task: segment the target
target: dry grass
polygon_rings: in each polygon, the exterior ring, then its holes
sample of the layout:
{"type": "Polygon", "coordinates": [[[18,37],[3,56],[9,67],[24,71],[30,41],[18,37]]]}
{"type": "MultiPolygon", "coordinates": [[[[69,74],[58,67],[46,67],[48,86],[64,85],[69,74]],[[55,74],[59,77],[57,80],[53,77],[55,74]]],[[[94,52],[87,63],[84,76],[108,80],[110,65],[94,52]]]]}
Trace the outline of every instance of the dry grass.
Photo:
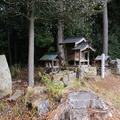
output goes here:
{"type": "Polygon", "coordinates": [[[0,111],[1,109],[0,114],[0,120],[36,120],[38,119],[38,115],[37,115],[35,110],[34,109],[28,110],[28,109],[25,102],[24,103],[23,98],[19,98],[16,102],[9,102],[6,100],[7,101],[3,100],[5,101],[0,101],[0,111]]]}
{"type": "Polygon", "coordinates": [[[106,101],[110,103],[112,103],[113,106],[120,110],[120,76],[119,76],[109,75],[111,76],[107,76],[104,80],[102,79],[98,79],[100,80],[90,82],[90,88],[94,91],[106,101]]]}

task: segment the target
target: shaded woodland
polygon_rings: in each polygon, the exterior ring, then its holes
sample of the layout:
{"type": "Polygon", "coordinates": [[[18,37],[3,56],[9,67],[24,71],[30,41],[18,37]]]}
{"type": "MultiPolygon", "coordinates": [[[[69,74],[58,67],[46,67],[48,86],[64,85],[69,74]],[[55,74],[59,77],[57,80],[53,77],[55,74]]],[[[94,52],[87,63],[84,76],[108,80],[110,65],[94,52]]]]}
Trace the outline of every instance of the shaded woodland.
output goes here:
{"type": "MultiPolygon", "coordinates": [[[[17,64],[26,64],[27,66],[28,60],[28,35],[29,23],[28,21],[25,17],[17,15],[19,16],[2,15],[1,13],[0,20],[0,53],[6,55],[10,65],[17,64]]],[[[96,50],[95,54],[92,56],[94,57],[102,52],[103,36],[103,19],[102,12],[95,14],[91,16],[91,17],[80,20],[78,16],[77,21],[78,22],[74,22],[73,20],[66,20],[66,22],[64,26],[64,37],[79,36],[83,36],[90,40],[94,46],[96,50]],[[69,24],[67,24],[68,22],[69,21],[69,24]]],[[[40,19],[36,20],[35,25],[35,64],[39,66],[39,60],[41,56],[47,52],[56,51],[57,49],[57,24],[57,20],[52,18],[49,20],[44,20],[40,19]]],[[[119,25],[120,4],[120,1],[118,0],[112,0],[112,1],[108,3],[108,7],[109,25],[109,55],[114,58],[119,58],[120,56],[120,44],[119,35],[120,37],[119,30],[120,32],[119,25]]],[[[0,4],[1,6],[3,5],[2,0],[0,4]]]]}

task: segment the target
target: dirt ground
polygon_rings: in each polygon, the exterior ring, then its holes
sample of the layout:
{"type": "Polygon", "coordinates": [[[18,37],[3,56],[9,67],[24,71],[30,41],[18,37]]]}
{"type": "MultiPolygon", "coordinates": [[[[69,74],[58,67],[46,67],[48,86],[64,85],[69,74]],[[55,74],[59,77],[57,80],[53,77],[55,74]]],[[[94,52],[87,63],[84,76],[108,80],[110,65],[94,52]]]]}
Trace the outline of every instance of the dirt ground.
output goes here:
{"type": "MultiPolygon", "coordinates": [[[[106,77],[104,78],[106,79],[102,79],[99,77],[97,77],[92,80],[92,79],[87,81],[88,84],[93,91],[101,97],[109,104],[114,107],[112,108],[115,109],[113,115],[113,117],[107,120],[120,120],[120,76],[110,75],[106,77]]],[[[24,103],[24,96],[23,96],[16,101],[15,102],[11,102],[7,101],[7,98],[3,99],[5,100],[0,101],[0,120],[40,120],[40,117],[37,115],[35,110],[31,110],[29,111],[26,107],[24,103]]],[[[27,73],[25,70],[24,75],[22,72],[22,77],[20,79],[16,80],[13,81],[13,93],[14,93],[16,89],[20,89],[24,91],[24,93],[26,93],[26,89],[28,84],[27,81],[27,77],[26,79],[27,73]]],[[[41,84],[36,74],[37,81],[37,85],[41,85],[41,84]]]]}

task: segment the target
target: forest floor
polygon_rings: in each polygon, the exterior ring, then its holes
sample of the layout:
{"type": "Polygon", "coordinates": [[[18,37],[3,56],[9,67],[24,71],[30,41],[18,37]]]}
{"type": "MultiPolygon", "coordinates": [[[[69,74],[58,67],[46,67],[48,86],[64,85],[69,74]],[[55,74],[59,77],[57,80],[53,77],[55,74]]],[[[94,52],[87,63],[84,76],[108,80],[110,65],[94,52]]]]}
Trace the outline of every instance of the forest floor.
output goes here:
{"type": "Polygon", "coordinates": [[[108,102],[112,103],[117,109],[120,109],[120,76],[112,75],[107,76],[105,79],[101,79],[100,77],[97,77],[95,81],[91,81],[87,82],[90,84],[92,90],[93,90],[98,94],[104,98],[108,102]]]}
{"type": "MultiPolygon", "coordinates": [[[[110,75],[104,79],[104,80],[99,77],[94,78],[87,81],[85,83],[89,89],[93,91],[110,105],[114,108],[115,108],[115,111],[113,117],[108,120],[120,120],[120,76],[110,75]]],[[[40,118],[35,109],[31,109],[29,110],[25,103],[25,94],[24,95],[15,101],[8,101],[8,97],[10,96],[5,97],[4,99],[0,101],[0,120],[44,120],[40,118]]],[[[13,93],[17,90],[19,89],[25,92],[24,93],[26,93],[27,89],[27,71],[25,70],[24,69],[19,78],[15,79],[13,82],[13,93]]],[[[37,86],[41,86],[40,78],[38,76],[38,71],[40,70],[37,70],[35,75],[37,82],[36,81],[37,86]]],[[[84,89],[86,89],[85,87],[84,89]]],[[[82,90],[82,87],[81,88],[82,90]]]]}
{"type": "Polygon", "coordinates": [[[96,81],[92,80],[88,82],[92,90],[99,96],[105,100],[103,101],[105,101],[114,108],[116,109],[116,112],[114,112],[113,117],[109,120],[120,120],[120,76],[112,75],[108,75],[108,76],[104,78],[106,79],[100,79],[102,78],[98,77],[94,80],[96,81]]]}

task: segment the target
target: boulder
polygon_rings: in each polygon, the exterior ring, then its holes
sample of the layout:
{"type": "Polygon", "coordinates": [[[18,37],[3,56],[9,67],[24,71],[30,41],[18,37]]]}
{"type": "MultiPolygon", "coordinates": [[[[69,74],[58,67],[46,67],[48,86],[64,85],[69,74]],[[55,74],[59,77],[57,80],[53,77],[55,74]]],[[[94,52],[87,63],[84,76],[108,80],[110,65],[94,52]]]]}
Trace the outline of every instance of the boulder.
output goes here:
{"type": "Polygon", "coordinates": [[[37,107],[38,113],[40,115],[45,115],[48,111],[49,113],[49,101],[47,100],[42,100],[44,101],[40,101],[37,107]]]}
{"type": "Polygon", "coordinates": [[[92,92],[88,91],[81,91],[77,92],[69,93],[68,97],[67,98],[66,102],[62,103],[58,108],[51,113],[50,116],[49,120],[102,120],[112,116],[111,111],[111,109],[105,102],[92,92]]]}
{"type": "Polygon", "coordinates": [[[106,103],[93,93],[92,92],[80,91],[82,92],[78,92],[70,93],[68,97],[68,102],[70,109],[69,113],[70,115],[71,120],[80,120],[78,119],[85,120],[91,120],[90,116],[92,115],[90,114],[95,114],[97,111],[99,115],[98,115],[101,119],[105,118],[108,113],[109,109],[109,108],[106,103]],[[95,111],[93,112],[95,113],[91,113],[91,111],[95,111]],[[90,111],[89,111],[90,109],[92,110],[90,111]]]}
{"type": "Polygon", "coordinates": [[[50,108],[49,100],[45,99],[47,100],[44,100],[40,98],[36,98],[36,100],[32,101],[30,102],[32,103],[28,103],[28,108],[33,108],[37,110],[37,112],[41,117],[47,115],[47,112],[49,112],[50,108]]]}
{"type": "Polygon", "coordinates": [[[12,94],[12,81],[10,72],[7,61],[5,55],[0,55],[0,98],[1,98],[7,95],[12,94]]]}
{"type": "Polygon", "coordinates": [[[40,117],[44,118],[46,114],[49,110],[50,105],[49,107],[49,100],[48,102],[47,97],[48,97],[46,93],[47,90],[45,86],[37,86],[33,87],[28,87],[26,95],[27,100],[26,98],[27,107],[30,109],[33,108],[37,110],[37,112],[40,116],[40,117]]]}

